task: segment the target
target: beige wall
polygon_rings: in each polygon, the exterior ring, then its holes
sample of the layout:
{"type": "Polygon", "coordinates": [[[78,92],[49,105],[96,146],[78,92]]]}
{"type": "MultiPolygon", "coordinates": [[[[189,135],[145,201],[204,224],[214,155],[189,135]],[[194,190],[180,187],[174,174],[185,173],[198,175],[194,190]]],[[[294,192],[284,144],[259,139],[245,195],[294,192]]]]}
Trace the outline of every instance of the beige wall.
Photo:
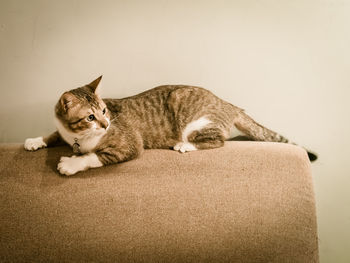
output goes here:
{"type": "Polygon", "coordinates": [[[113,97],[132,95],[160,84],[190,84],[204,86],[223,98],[243,108],[260,122],[319,153],[320,160],[312,165],[313,169],[317,203],[321,256],[322,262],[349,262],[350,214],[350,171],[349,167],[350,103],[350,0],[249,1],[245,0],[185,1],[156,0],[152,1],[74,0],[21,0],[0,0],[0,78],[1,84],[0,107],[0,142],[22,142],[25,138],[46,134],[54,129],[52,121],[53,107],[60,94],[64,91],[84,84],[103,74],[103,95],[113,97]]]}

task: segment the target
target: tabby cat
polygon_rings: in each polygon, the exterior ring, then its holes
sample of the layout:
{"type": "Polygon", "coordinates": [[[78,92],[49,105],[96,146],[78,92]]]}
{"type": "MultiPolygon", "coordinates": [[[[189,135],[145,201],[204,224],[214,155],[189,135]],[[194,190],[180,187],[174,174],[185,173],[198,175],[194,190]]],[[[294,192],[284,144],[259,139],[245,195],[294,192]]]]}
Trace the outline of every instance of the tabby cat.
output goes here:
{"type": "MultiPolygon", "coordinates": [[[[47,137],[30,138],[25,141],[24,148],[30,151],[34,151],[40,148],[54,146],[62,140],[72,146],[75,155],[71,157],[62,157],[57,167],[60,173],[68,176],[87,169],[127,161],[135,158],[141,154],[143,149],[162,148],[170,148],[183,153],[196,150],[216,148],[224,145],[225,140],[232,138],[238,131],[251,139],[251,140],[290,143],[287,139],[255,122],[252,118],[245,114],[244,110],[222,100],[203,88],[179,85],[169,85],[157,87],[134,96],[121,99],[101,99],[98,86],[102,76],[87,85],[65,92],[60,98],[55,108],[55,119],[57,131],[47,137]]],[[[308,152],[309,159],[312,161],[318,159],[315,154],[308,152]]]]}

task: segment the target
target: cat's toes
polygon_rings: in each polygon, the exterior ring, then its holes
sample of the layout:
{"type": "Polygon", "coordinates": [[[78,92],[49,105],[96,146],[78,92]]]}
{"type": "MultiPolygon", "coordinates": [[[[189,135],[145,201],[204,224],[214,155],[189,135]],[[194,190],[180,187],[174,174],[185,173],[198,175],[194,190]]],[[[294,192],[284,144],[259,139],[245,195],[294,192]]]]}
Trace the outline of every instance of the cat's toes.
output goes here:
{"type": "Polygon", "coordinates": [[[81,166],[79,160],[75,157],[77,156],[74,156],[70,157],[62,157],[61,156],[60,161],[57,167],[58,171],[63,175],[67,175],[68,176],[72,175],[82,170],[80,166],[81,166]]]}
{"type": "Polygon", "coordinates": [[[181,143],[177,143],[173,148],[175,151],[179,151],[179,152],[183,153],[191,151],[194,151],[198,149],[192,144],[187,142],[179,142],[181,143]]]}
{"type": "Polygon", "coordinates": [[[181,145],[184,143],[181,142],[179,143],[178,143],[172,148],[176,151],[179,151],[181,147],[181,145]]]}
{"type": "Polygon", "coordinates": [[[24,145],[24,149],[30,151],[34,151],[38,149],[46,147],[48,145],[43,141],[43,137],[39,137],[35,138],[29,138],[25,140],[24,145]]]}
{"type": "Polygon", "coordinates": [[[192,144],[190,143],[185,143],[181,146],[180,151],[182,153],[188,152],[190,151],[194,151],[198,149],[192,144]]]}

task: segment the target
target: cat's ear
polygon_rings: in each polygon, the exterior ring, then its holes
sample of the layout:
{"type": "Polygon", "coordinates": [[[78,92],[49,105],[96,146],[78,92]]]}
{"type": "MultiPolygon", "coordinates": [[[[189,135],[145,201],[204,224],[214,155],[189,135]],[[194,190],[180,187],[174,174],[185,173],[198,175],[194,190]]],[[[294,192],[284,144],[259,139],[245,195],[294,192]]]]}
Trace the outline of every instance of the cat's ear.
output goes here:
{"type": "Polygon", "coordinates": [[[99,95],[99,89],[98,87],[100,86],[98,86],[102,78],[102,75],[96,79],[89,84],[87,85],[92,91],[94,93],[97,95],[99,95]]]}
{"type": "Polygon", "coordinates": [[[66,112],[71,108],[74,106],[75,102],[78,99],[70,92],[66,92],[61,96],[60,101],[60,103],[63,110],[66,112]]]}

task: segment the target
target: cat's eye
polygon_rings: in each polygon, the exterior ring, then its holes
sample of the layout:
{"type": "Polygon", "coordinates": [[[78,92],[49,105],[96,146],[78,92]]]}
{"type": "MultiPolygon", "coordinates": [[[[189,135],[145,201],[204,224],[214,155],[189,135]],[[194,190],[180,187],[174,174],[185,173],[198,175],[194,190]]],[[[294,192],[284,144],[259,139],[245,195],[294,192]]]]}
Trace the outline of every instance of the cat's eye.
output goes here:
{"type": "Polygon", "coordinates": [[[87,120],[91,122],[92,121],[95,119],[95,116],[92,114],[88,116],[87,119],[87,120]]]}
{"type": "Polygon", "coordinates": [[[106,112],[106,108],[104,108],[102,112],[104,115],[106,112]]]}

